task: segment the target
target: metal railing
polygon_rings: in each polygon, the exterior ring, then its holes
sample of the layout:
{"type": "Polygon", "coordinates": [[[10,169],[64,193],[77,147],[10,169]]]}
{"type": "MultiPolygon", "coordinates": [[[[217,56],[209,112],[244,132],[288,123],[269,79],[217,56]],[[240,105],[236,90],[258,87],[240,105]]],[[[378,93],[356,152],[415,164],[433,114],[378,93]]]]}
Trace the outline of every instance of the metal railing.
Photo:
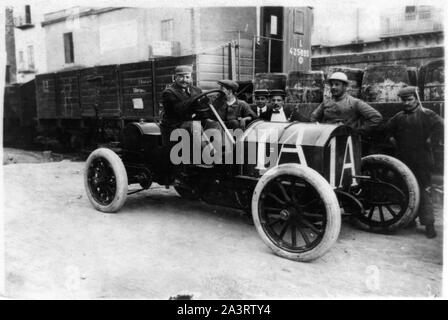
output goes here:
{"type": "Polygon", "coordinates": [[[237,80],[240,80],[241,68],[241,56],[240,52],[241,48],[241,40],[252,40],[252,65],[253,75],[254,77],[256,68],[260,69],[260,66],[256,66],[256,61],[260,62],[263,61],[268,66],[265,68],[261,68],[263,72],[271,72],[271,60],[272,44],[278,42],[284,43],[284,39],[271,38],[273,37],[260,36],[240,30],[229,30],[225,32],[236,34],[234,35],[236,36],[225,45],[230,45],[235,47],[236,72],[237,80]]]}
{"type": "Polygon", "coordinates": [[[443,31],[443,18],[440,10],[432,9],[430,10],[418,11],[410,13],[394,14],[381,16],[380,35],[382,37],[388,36],[412,34],[419,33],[430,32],[443,31]]]}
{"type": "Polygon", "coordinates": [[[18,16],[14,17],[14,26],[17,27],[32,25],[33,25],[31,18],[24,16],[18,16]]]}
{"type": "Polygon", "coordinates": [[[278,42],[282,43],[285,41],[282,39],[278,39],[269,37],[261,36],[254,35],[252,40],[253,46],[252,48],[253,52],[252,56],[253,62],[253,76],[255,76],[255,72],[256,68],[255,63],[257,59],[257,54],[260,60],[265,60],[267,65],[266,72],[269,73],[271,72],[271,63],[272,43],[278,42]]]}

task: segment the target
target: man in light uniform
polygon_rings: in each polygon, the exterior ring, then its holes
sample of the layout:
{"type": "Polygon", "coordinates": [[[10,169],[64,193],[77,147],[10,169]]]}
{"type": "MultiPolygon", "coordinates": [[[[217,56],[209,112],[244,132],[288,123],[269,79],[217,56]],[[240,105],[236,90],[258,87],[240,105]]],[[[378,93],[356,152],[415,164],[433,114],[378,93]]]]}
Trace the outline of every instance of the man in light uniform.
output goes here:
{"type": "Polygon", "coordinates": [[[349,126],[362,136],[368,135],[372,129],[378,126],[382,122],[382,117],[380,113],[362,100],[353,97],[347,94],[348,78],[343,72],[334,72],[328,80],[331,91],[331,98],[323,101],[311,115],[311,122],[336,123],[340,123],[349,126]]]}

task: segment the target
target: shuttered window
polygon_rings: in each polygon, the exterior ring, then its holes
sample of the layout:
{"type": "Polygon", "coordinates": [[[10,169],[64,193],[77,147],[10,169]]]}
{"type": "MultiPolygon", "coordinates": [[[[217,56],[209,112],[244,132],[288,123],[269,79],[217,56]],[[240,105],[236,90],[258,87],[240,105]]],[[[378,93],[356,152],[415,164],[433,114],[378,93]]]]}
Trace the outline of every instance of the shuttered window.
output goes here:
{"type": "Polygon", "coordinates": [[[18,54],[18,58],[19,70],[21,70],[25,69],[24,53],[23,51],[19,51],[18,54]]]}
{"type": "Polygon", "coordinates": [[[25,5],[25,23],[27,24],[31,24],[31,12],[30,5],[25,5]]]}
{"type": "Polygon", "coordinates": [[[28,59],[28,69],[30,70],[34,70],[35,67],[34,62],[34,49],[32,45],[30,45],[27,47],[28,59]]]}
{"type": "Polygon", "coordinates": [[[169,19],[167,20],[162,20],[161,23],[161,40],[164,41],[173,41],[174,37],[174,21],[173,19],[169,19]]]}
{"type": "Polygon", "coordinates": [[[70,31],[70,33],[64,33],[64,45],[65,59],[65,63],[73,63],[74,61],[74,56],[73,39],[73,35],[70,31]]]}

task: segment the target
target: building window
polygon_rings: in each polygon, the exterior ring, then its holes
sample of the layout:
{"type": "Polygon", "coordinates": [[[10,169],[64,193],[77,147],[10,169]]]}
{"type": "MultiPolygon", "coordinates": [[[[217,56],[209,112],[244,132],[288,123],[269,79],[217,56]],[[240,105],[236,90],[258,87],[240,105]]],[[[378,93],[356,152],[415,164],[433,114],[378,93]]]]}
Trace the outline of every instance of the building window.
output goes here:
{"type": "Polygon", "coordinates": [[[49,81],[47,80],[43,80],[42,83],[43,92],[45,93],[49,93],[49,81]]]}
{"type": "Polygon", "coordinates": [[[6,76],[5,81],[8,85],[10,82],[10,65],[6,65],[6,76]]]}
{"type": "Polygon", "coordinates": [[[21,70],[25,69],[24,53],[23,51],[19,51],[18,54],[18,60],[19,70],[21,70]]]}
{"type": "Polygon", "coordinates": [[[27,24],[31,24],[31,12],[30,5],[25,5],[25,23],[27,24]]]}
{"type": "Polygon", "coordinates": [[[34,70],[35,66],[34,61],[34,49],[32,45],[30,45],[27,47],[28,59],[28,69],[30,70],[34,70]]]}
{"type": "Polygon", "coordinates": [[[68,33],[64,33],[63,37],[64,39],[64,47],[65,59],[65,63],[74,63],[74,55],[73,40],[73,36],[72,32],[68,33]]]}
{"type": "Polygon", "coordinates": [[[270,34],[273,35],[277,35],[278,33],[278,17],[274,15],[271,15],[270,18],[270,34]]]}
{"type": "Polygon", "coordinates": [[[169,19],[167,20],[162,20],[161,23],[161,32],[162,30],[161,39],[163,41],[173,41],[174,37],[173,36],[173,30],[174,24],[173,19],[169,19]]]}
{"type": "Polygon", "coordinates": [[[422,11],[420,12],[419,13],[419,18],[420,20],[424,20],[431,19],[431,11],[422,11]]]}
{"type": "Polygon", "coordinates": [[[304,34],[304,13],[303,11],[295,10],[294,13],[294,33],[299,34],[304,34]]]}
{"type": "Polygon", "coordinates": [[[416,7],[414,6],[406,6],[405,9],[405,20],[415,20],[416,18],[416,7]]]}

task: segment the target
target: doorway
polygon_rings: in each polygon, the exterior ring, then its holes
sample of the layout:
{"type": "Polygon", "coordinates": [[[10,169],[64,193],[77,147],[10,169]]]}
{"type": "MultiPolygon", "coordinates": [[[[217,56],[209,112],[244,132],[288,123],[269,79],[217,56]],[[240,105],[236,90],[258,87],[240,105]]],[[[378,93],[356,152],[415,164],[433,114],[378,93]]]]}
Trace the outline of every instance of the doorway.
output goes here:
{"type": "Polygon", "coordinates": [[[261,24],[262,36],[270,39],[270,50],[268,50],[268,55],[266,58],[268,61],[268,72],[282,72],[283,63],[283,29],[284,11],[283,7],[262,7],[261,16],[261,24]]]}

